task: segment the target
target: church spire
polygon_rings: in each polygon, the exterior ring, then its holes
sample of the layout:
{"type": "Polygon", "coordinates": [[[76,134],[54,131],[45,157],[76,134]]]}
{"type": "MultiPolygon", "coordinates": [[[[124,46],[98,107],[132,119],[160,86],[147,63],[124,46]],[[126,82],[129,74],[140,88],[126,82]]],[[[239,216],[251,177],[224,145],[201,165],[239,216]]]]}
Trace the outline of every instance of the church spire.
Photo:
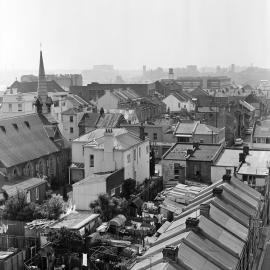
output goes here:
{"type": "Polygon", "coordinates": [[[42,51],[40,51],[40,55],[39,68],[39,80],[41,79],[45,79],[45,73],[43,60],[42,51]]]}
{"type": "Polygon", "coordinates": [[[37,100],[35,104],[37,108],[37,112],[40,113],[46,113],[50,112],[50,109],[52,102],[51,98],[48,97],[47,83],[45,73],[43,59],[42,52],[40,49],[39,73],[38,80],[37,96],[38,94],[37,100]]]}

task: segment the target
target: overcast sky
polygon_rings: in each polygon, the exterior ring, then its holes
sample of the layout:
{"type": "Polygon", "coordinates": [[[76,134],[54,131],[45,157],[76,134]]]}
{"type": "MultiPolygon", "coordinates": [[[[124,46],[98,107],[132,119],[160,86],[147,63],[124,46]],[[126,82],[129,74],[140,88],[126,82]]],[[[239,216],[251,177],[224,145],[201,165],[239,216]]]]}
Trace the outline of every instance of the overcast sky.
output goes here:
{"type": "Polygon", "coordinates": [[[160,66],[165,67],[181,67],[191,63],[200,66],[226,66],[232,63],[239,65],[248,65],[252,63],[257,66],[270,67],[270,0],[264,0],[42,0],[0,0],[0,69],[37,69],[39,49],[41,41],[44,55],[45,66],[46,70],[59,69],[87,69],[96,64],[112,64],[118,69],[141,69],[143,64],[153,68],[160,66]]]}

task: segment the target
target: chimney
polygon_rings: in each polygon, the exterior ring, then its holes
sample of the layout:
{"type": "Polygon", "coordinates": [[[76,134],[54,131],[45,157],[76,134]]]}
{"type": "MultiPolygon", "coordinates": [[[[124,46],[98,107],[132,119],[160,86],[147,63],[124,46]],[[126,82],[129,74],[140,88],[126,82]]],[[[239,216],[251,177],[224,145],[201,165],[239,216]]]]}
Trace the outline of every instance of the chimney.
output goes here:
{"type": "Polygon", "coordinates": [[[199,229],[198,224],[199,226],[199,220],[198,218],[194,218],[190,217],[188,218],[187,218],[185,223],[186,225],[186,230],[191,230],[198,231],[199,229]]]}
{"type": "Polygon", "coordinates": [[[106,128],[104,134],[104,156],[103,158],[104,162],[102,168],[103,166],[103,172],[108,172],[113,171],[115,170],[114,151],[114,139],[113,130],[110,128],[106,128]]]}
{"type": "Polygon", "coordinates": [[[193,153],[193,149],[187,149],[187,156],[192,157],[193,153]]]}
{"type": "Polygon", "coordinates": [[[166,261],[170,261],[177,262],[178,254],[179,247],[177,246],[165,246],[165,248],[163,248],[162,252],[163,256],[163,260],[166,261]]]}
{"type": "Polygon", "coordinates": [[[229,183],[231,179],[231,175],[225,174],[225,176],[224,174],[222,178],[224,182],[228,182],[229,183]]]}
{"type": "Polygon", "coordinates": [[[142,122],[139,128],[140,138],[143,142],[145,139],[145,133],[143,124],[142,122]]]}
{"type": "Polygon", "coordinates": [[[215,187],[212,192],[215,197],[218,196],[222,195],[223,189],[220,187],[215,187]]]}
{"type": "Polygon", "coordinates": [[[193,142],[193,149],[195,150],[199,149],[199,143],[197,142],[193,142]]]}
{"type": "Polygon", "coordinates": [[[204,203],[206,204],[201,204],[200,207],[200,215],[202,215],[206,217],[209,217],[210,208],[210,204],[208,204],[204,203]]]}
{"type": "Polygon", "coordinates": [[[239,162],[244,163],[245,163],[245,159],[246,155],[243,153],[239,153],[239,162]]]}
{"type": "Polygon", "coordinates": [[[246,156],[249,155],[249,146],[244,146],[243,148],[243,152],[246,156]]]}

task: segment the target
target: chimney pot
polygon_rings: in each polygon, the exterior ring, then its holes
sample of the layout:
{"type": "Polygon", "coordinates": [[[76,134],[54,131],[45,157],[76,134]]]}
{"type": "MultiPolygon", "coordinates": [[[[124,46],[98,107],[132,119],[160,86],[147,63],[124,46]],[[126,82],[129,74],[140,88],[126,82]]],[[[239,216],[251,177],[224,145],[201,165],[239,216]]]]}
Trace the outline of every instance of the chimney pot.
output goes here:
{"type": "Polygon", "coordinates": [[[202,215],[206,217],[209,217],[210,207],[210,205],[208,204],[201,204],[200,207],[200,215],[202,215]]]}
{"type": "Polygon", "coordinates": [[[213,195],[216,196],[220,196],[222,194],[223,190],[221,187],[215,187],[212,192],[213,192],[213,195]]]}
{"type": "Polygon", "coordinates": [[[186,229],[191,230],[196,230],[198,229],[199,219],[190,217],[188,218],[187,218],[185,223],[186,225],[186,229]]]}
{"type": "Polygon", "coordinates": [[[239,162],[244,163],[245,163],[245,159],[246,155],[243,153],[239,153],[239,162]]]}
{"type": "Polygon", "coordinates": [[[244,146],[243,148],[243,152],[245,155],[249,155],[249,146],[244,146]]]}
{"type": "Polygon", "coordinates": [[[231,179],[231,175],[225,174],[225,176],[224,174],[222,178],[224,182],[230,182],[231,179]]]}

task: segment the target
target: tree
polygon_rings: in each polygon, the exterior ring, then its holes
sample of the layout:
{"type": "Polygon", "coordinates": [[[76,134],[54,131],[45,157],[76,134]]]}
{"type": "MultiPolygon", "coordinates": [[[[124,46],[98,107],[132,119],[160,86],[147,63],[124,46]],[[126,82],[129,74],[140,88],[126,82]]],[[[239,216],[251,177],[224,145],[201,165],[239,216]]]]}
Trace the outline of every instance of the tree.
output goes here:
{"type": "Polygon", "coordinates": [[[100,194],[96,200],[90,203],[89,207],[93,210],[94,213],[96,213],[100,214],[100,218],[104,221],[108,221],[114,217],[119,214],[126,214],[127,210],[127,206],[128,204],[126,200],[125,199],[112,197],[107,194],[100,194]]]}
{"type": "Polygon", "coordinates": [[[67,250],[71,252],[78,252],[82,251],[83,246],[84,242],[82,237],[79,232],[68,229],[64,227],[63,227],[59,229],[61,230],[51,230],[48,234],[48,239],[52,244],[54,248],[59,249],[63,249],[67,250]]]}
{"type": "Polygon", "coordinates": [[[65,203],[62,197],[62,196],[59,195],[51,197],[49,200],[46,201],[36,209],[35,216],[37,217],[51,219],[57,219],[59,218],[61,214],[65,213],[67,207],[67,203],[65,203]]]}
{"type": "Polygon", "coordinates": [[[126,199],[128,200],[132,194],[136,193],[136,180],[130,178],[126,180],[125,180],[122,186],[122,196],[126,199]]]}
{"type": "Polygon", "coordinates": [[[152,147],[150,154],[150,175],[151,177],[154,176],[155,172],[155,152],[153,148],[152,147]]]}
{"type": "Polygon", "coordinates": [[[21,190],[17,190],[17,192],[15,195],[8,198],[5,203],[5,207],[4,209],[3,216],[8,219],[15,220],[28,221],[32,221],[34,218],[34,213],[36,208],[36,204],[34,203],[27,203],[27,197],[25,192],[21,190]]]}

